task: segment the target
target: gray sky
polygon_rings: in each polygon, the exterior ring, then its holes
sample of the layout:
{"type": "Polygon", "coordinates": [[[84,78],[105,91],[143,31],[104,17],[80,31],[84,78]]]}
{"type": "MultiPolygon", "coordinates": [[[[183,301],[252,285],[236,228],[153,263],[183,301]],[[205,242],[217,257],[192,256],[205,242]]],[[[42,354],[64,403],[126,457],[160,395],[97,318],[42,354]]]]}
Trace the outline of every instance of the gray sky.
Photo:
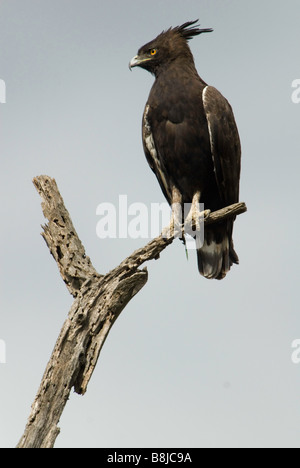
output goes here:
{"type": "Polygon", "coordinates": [[[141,139],[141,115],[154,77],[141,70],[128,71],[128,63],[140,47],[166,28],[199,18],[202,27],[214,27],[214,32],[193,39],[190,44],[200,76],[227,96],[234,110],[243,148],[241,200],[247,202],[249,213],[240,216],[235,224],[234,239],[240,262],[223,282],[209,281],[199,276],[193,251],[188,262],[182,245],[178,240],[164,252],[159,261],[149,263],[149,282],[123,312],[108,337],[86,395],[82,397],[72,394],[60,422],[61,432],[55,447],[300,447],[299,422],[300,366],[291,362],[292,342],[300,337],[299,304],[298,298],[300,253],[298,244],[300,225],[297,215],[299,197],[300,105],[292,102],[292,81],[300,78],[298,46],[300,7],[299,0],[280,2],[268,0],[163,0],[149,2],[144,0],[0,0],[0,78],[6,82],[6,104],[0,104],[1,198],[0,341],[6,348],[6,364],[0,364],[0,447],[14,447],[23,431],[46,364],[72,302],[40,233],[43,220],[39,198],[31,182],[35,175],[47,174],[55,178],[78,233],[95,267],[104,274],[146,241],[142,239],[98,239],[96,207],[103,202],[117,203],[120,195],[127,195],[129,202],[159,203],[165,200],[143,154],[141,139]]]}

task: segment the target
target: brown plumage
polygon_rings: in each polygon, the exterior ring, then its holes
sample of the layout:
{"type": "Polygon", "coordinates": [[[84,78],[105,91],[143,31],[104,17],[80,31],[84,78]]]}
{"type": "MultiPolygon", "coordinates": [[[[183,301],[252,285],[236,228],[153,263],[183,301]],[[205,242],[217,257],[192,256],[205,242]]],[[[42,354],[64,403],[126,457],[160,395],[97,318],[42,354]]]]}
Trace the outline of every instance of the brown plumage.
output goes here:
{"type": "MultiPolygon", "coordinates": [[[[239,136],[231,106],[218,90],[206,84],[197,73],[188,40],[199,34],[213,31],[209,29],[200,29],[193,25],[198,21],[192,21],[163,32],[150,42],[140,48],[137,54],[130,63],[130,68],[138,66],[154,74],[155,78],[143,115],[143,144],[146,157],[151,168],[155,174],[163,192],[170,205],[177,201],[181,204],[204,203],[205,208],[213,211],[234,203],[238,202],[239,194],[240,161],[241,153],[239,136]]],[[[199,272],[207,278],[223,279],[233,263],[238,263],[238,257],[234,250],[232,240],[233,220],[205,227],[203,245],[197,247],[199,272]]]]}

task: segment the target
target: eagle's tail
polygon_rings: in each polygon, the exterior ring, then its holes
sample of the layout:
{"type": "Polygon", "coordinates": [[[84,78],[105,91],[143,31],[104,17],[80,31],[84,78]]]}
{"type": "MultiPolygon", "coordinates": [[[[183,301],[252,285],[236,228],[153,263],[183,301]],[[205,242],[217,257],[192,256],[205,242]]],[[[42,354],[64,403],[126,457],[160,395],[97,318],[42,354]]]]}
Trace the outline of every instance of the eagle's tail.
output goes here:
{"type": "Polygon", "coordinates": [[[203,245],[198,249],[197,247],[198,267],[200,274],[209,279],[223,279],[230,269],[233,263],[239,264],[239,260],[233,246],[232,235],[233,221],[226,221],[228,222],[205,228],[203,245]]]}

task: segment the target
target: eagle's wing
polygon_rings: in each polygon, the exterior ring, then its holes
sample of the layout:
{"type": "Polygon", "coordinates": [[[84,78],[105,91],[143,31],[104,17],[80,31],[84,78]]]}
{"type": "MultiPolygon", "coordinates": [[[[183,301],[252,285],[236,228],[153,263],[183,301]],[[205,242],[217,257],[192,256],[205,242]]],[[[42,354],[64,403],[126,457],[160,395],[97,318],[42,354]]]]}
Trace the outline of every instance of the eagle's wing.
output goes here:
{"type": "Polygon", "coordinates": [[[225,206],[238,202],[239,194],[240,162],[241,156],[241,148],[239,136],[232,109],[228,102],[217,89],[211,86],[206,86],[203,91],[203,103],[208,125],[212,155],[217,183],[222,201],[225,206]]]}
{"type": "Polygon", "coordinates": [[[142,134],[143,145],[145,154],[149,165],[152,170],[155,174],[159,182],[161,188],[170,205],[172,202],[172,187],[170,186],[170,182],[166,176],[166,171],[164,166],[163,161],[158,152],[150,122],[151,120],[151,106],[147,103],[145,108],[143,117],[142,134]]]}

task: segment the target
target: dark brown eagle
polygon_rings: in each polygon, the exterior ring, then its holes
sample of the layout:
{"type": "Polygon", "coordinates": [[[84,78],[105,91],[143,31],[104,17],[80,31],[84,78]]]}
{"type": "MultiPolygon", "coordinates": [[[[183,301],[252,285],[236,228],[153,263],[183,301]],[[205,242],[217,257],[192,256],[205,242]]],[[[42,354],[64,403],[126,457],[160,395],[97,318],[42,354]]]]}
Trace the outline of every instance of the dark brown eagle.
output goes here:
{"type": "MultiPolygon", "coordinates": [[[[144,110],[142,129],[144,151],[149,164],[156,176],[167,200],[172,207],[172,216],[176,219],[176,206],[190,205],[190,214],[186,217],[195,220],[195,213],[199,214],[199,202],[204,204],[205,208],[214,211],[237,202],[239,197],[239,187],[241,148],[238,132],[231,106],[218,90],[206,84],[197,72],[188,41],[197,35],[212,31],[212,29],[200,29],[195,20],[164,31],[153,40],[140,48],[137,55],[129,63],[130,68],[138,66],[152,73],[156,77],[144,110]]],[[[234,219],[230,219],[221,223],[206,226],[204,232],[204,241],[201,247],[197,247],[199,272],[205,277],[211,279],[221,279],[225,277],[233,263],[238,263],[238,257],[233,246],[232,235],[234,219]]]]}

